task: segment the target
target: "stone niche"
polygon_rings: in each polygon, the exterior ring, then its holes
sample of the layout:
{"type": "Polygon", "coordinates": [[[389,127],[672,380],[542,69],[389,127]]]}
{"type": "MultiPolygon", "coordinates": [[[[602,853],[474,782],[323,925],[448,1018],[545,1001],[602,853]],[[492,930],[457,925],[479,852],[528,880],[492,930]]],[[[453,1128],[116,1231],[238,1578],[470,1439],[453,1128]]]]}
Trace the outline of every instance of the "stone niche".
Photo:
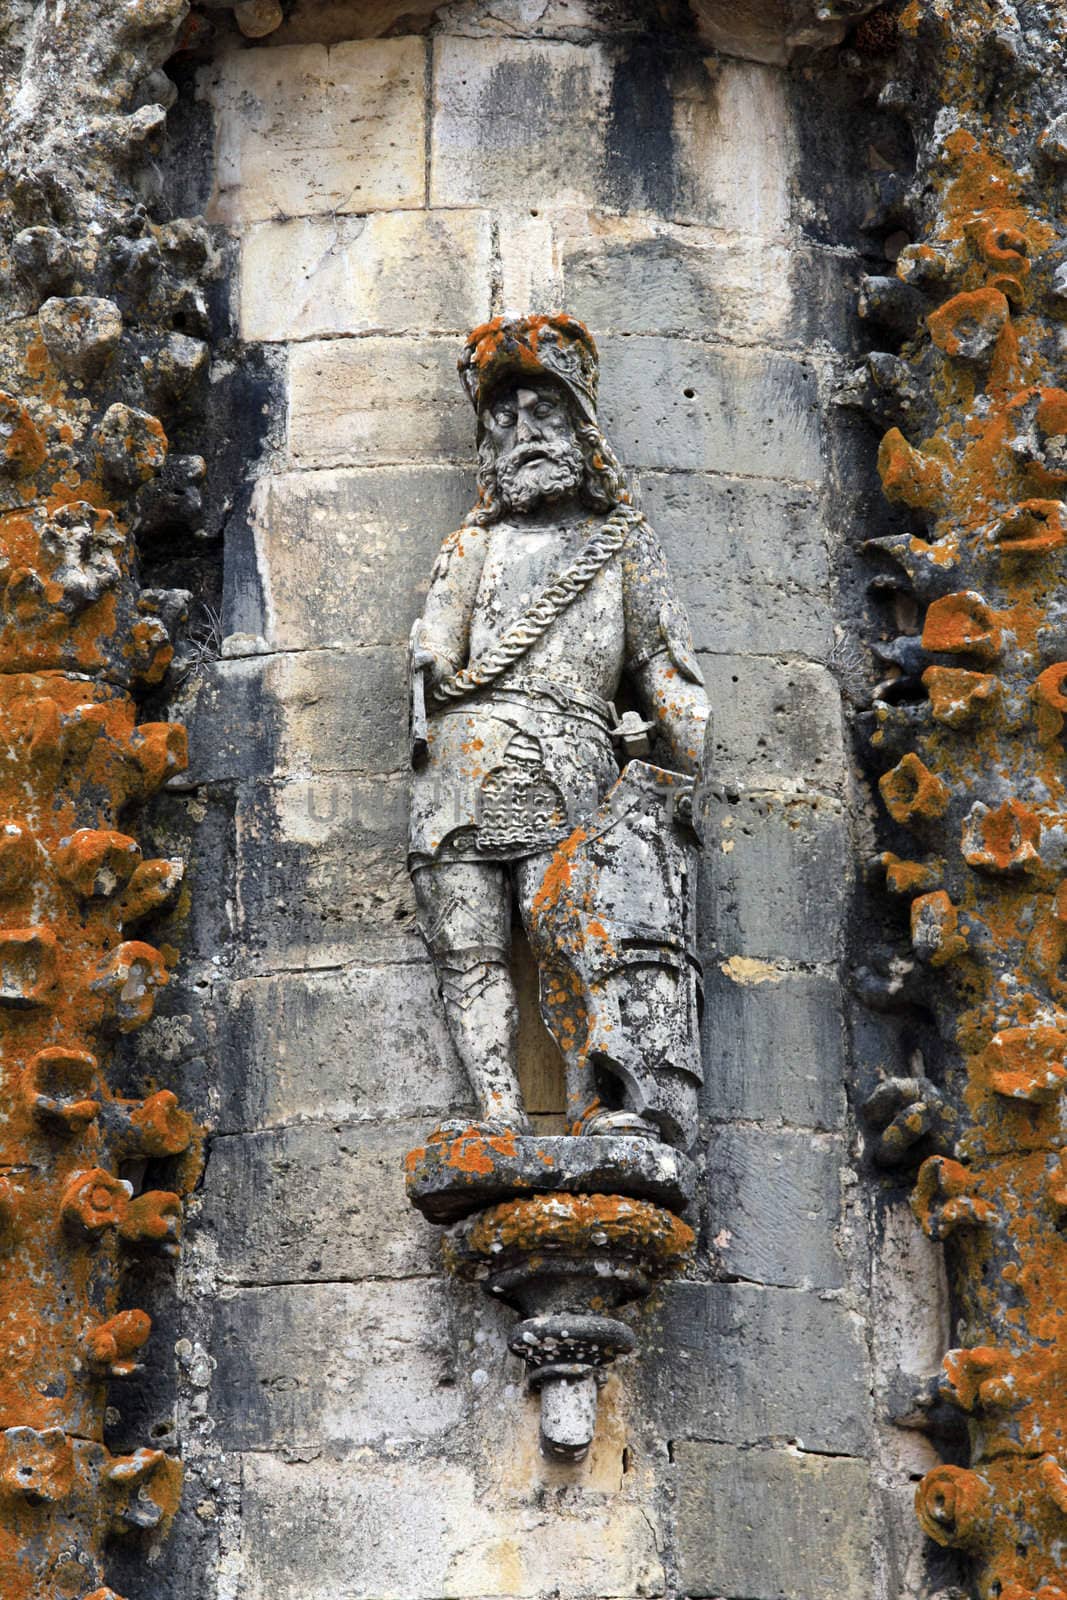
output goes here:
{"type": "MultiPolygon", "coordinates": [[[[691,28],[651,30],[636,7],[467,0],[367,37],[352,8],[297,6],[278,30],[251,44],[235,34],[197,68],[198,105],[214,136],[208,215],[232,254],[239,335],[278,383],[267,448],[255,464],[250,513],[228,530],[225,644],[189,712],[192,779],[230,806],[234,921],[221,970],[204,957],[222,1040],[221,1107],[192,1241],[186,1332],[219,1366],[196,1397],[185,1450],[190,1471],[227,1484],[215,1532],[239,1593],[291,1600],[567,1596],[868,1596],[873,1522],[866,1256],[846,1205],[852,1186],[839,963],[849,875],[847,772],[832,657],[834,516],[832,370],[854,337],[848,297],[866,247],[837,211],[861,200],[844,139],[825,140],[826,100],[861,140],[853,87],[828,56],[810,84],[795,67],[710,51],[691,28]],[[716,716],[715,892],[717,945],[705,920],[705,1086],[694,1166],[663,1175],[634,1163],[624,1202],[680,1212],[692,1191],[697,1244],[686,1275],[658,1284],[631,1251],[648,1296],[601,1311],[618,1325],[592,1444],[580,1462],[542,1454],[540,1395],[524,1386],[522,1284],[492,1281],[504,1253],[476,1218],[505,1198],[473,1184],[455,1210],[434,1212],[436,1169],[454,1153],[474,1176],[521,1178],[524,1150],[447,1149],[430,1131],[474,1114],[415,923],[406,863],[405,649],[439,547],[474,503],[473,417],[455,370],[466,333],[494,312],[564,307],[589,324],[601,349],[601,419],[675,572],[716,716]],[[406,1202],[404,1156],[421,1149],[410,1180],[425,1216],[406,1202]],[[748,1522],[771,1530],[754,1553],[748,1522]]],[[[524,1084],[539,1142],[563,1141],[565,1103],[528,975],[522,986],[524,1084]]]]}

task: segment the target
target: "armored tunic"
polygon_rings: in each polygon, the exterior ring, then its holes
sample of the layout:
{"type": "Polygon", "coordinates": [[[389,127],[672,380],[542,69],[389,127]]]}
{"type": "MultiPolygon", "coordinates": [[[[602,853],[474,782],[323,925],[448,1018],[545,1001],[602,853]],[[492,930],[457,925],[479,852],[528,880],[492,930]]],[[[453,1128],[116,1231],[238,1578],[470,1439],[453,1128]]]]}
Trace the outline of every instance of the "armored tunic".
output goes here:
{"type": "MultiPolygon", "coordinates": [[[[511,861],[554,847],[594,811],[619,775],[611,734],[614,701],[624,672],[635,670],[665,651],[685,678],[700,682],[684,615],[676,599],[662,550],[645,522],[631,527],[623,544],[529,650],[487,689],[436,709],[429,721],[426,761],[414,773],[409,846],[412,867],[434,860],[511,861]]],[[[435,653],[446,673],[481,659],[573,559],[603,519],[591,518],[572,526],[502,522],[487,528],[465,526],[446,541],[432,575],[419,642],[435,653]]]]}

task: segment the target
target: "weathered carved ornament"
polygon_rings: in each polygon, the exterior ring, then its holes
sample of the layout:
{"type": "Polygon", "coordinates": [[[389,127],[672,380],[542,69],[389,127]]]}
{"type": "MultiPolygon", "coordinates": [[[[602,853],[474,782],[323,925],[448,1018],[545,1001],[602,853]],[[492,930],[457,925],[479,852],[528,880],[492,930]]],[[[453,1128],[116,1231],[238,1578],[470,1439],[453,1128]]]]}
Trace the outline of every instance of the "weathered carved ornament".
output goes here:
{"type": "Polygon", "coordinates": [[[913,1205],[925,1231],[946,1245],[957,1342],[916,1409],[934,1432],[947,1406],[966,1421],[970,1464],[938,1466],[918,1486],[917,1513],[929,1538],[972,1557],[980,1595],[1025,1600],[1063,1595],[1067,1518],[1067,1258],[1063,1227],[1067,1018],[1064,959],[1067,948],[1067,810],[1062,739],[1067,659],[1062,567],[1067,546],[1067,393],[1059,386],[1067,309],[1063,196],[1067,23],[1061,5],[912,0],[901,12],[902,68],[883,96],[913,120],[919,164],[906,212],[913,239],[900,253],[895,276],[868,280],[861,308],[900,348],[871,355],[853,390],[885,429],[878,462],[886,497],[901,510],[899,532],[873,542],[890,586],[916,609],[916,627],[877,650],[887,668],[867,729],[886,817],[886,887],[906,905],[911,954],[871,996],[880,1006],[934,1019],[942,1044],[924,1071],[885,1081],[866,1104],[878,1160],[919,1163],[913,1205]]]}
{"type": "Polygon", "coordinates": [[[114,1455],[105,1440],[109,1383],[126,1380],[152,1350],[152,1321],[136,1303],[147,1252],[177,1255],[184,1197],[200,1172],[199,1131],[170,1090],[153,1085],[140,1095],[121,1094],[108,1077],[116,1037],[142,1027],[169,978],[177,952],[148,942],[151,917],[175,901],[183,880],[180,860],[146,858],[131,831],[138,808],[186,764],[185,730],[168,722],[138,719],[136,697],[162,684],[188,596],[140,585],[135,535],[195,513],[204,462],[173,448],[167,433],[189,416],[206,373],[206,309],[194,277],[208,256],[206,236],[187,221],[153,222],[141,194],[142,161],[157,146],[173,86],[160,70],[186,10],[180,0],[106,0],[96,7],[41,8],[10,34],[0,101],[0,287],[5,303],[0,421],[0,1592],[5,1600],[120,1600],[103,1582],[110,1540],[160,1541],[179,1505],[181,1465],[157,1446],[114,1455]]]}

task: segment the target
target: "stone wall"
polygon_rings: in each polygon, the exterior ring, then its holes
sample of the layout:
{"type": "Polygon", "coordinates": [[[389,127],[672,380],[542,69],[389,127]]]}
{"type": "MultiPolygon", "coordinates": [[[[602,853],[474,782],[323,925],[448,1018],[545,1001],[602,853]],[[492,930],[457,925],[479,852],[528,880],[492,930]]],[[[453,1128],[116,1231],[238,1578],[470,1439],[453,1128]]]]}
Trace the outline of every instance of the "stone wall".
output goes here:
{"type": "MultiPolygon", "coordinates": [[[[883,1432],[883,1399],[899,1366],[927,1371],[943,1348],[935,1258],[898,1212],[871,1216],[855,1171],[841,977],[855,845],[864,841],[842,730],[832,572],[858,502],[850,424],[830,402],[853,343],[852,294],[866,251],[884,266],[880,240],[860,232],[870,133],[844,58],[789,69],[703,55],[686,33],[650,32],[634,7],[470,2],[441,7],[428,31],[359,38],[358,8],[304,4],[266,41],[226,35],[199,66],[184,115],[211,125],[210,219],[233,250],[232,306],[267,440],[227,527],[222,657],[187,682],[180,709],[191,728],[191,768],[174,800],[193,860],[191,953],[145,1048],[205,1062],[202,1100],[214,1134],[187,1249],[177,1346],[183,1383],[179,1432],[192,1488],[152,1592],[194,1600],[420,1600],[675,1596],[803,1600],[915,1592],[922,1559],[906,1483],[934,1458],[910,1436],[883,1432]],[[404,644],[439,543],[473,501],[473,419],[454,374],[461,335],[492,311],[561,306],[589,322],[602,348],[602,418],[681,579],[714,709],[721,803],[707,889],[706,1214],[693,1273],[635,1312],[645,1355],[609,1378],[594,1452],[577,1468],[540,1459],[536,1412],[504,1343],[509,1316],[441,1275],[437,1237],[404,1202],[400,1158],[439,1118],[468,1104],[417,936],[405,866],[404,644]]],[[[523,1073],[542,1128],[557,1126],[563,1090],[529,1001],[523,1073]]]]}

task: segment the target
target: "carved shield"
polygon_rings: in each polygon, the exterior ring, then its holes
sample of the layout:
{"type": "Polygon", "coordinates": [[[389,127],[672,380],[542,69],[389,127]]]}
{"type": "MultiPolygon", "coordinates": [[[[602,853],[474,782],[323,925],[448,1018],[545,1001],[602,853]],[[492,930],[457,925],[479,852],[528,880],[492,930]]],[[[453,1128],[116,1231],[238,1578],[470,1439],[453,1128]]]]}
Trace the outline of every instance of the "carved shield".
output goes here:
{"type": "Polygon", "coordinates": [[[530,934],[541,969],[542,1010],[546,1024],[571,1063],[583,1057],[602,1098],[656,1121],[671,1142],[687,1143],[693,1134],[694,1084],[700,1081],[699,1025],[701,971],[696,949],[696,880],[699,847],[689,819],[693,781],[643,762],[632,761],[598,810],[557,848],[532,905],[530,934]]]}

